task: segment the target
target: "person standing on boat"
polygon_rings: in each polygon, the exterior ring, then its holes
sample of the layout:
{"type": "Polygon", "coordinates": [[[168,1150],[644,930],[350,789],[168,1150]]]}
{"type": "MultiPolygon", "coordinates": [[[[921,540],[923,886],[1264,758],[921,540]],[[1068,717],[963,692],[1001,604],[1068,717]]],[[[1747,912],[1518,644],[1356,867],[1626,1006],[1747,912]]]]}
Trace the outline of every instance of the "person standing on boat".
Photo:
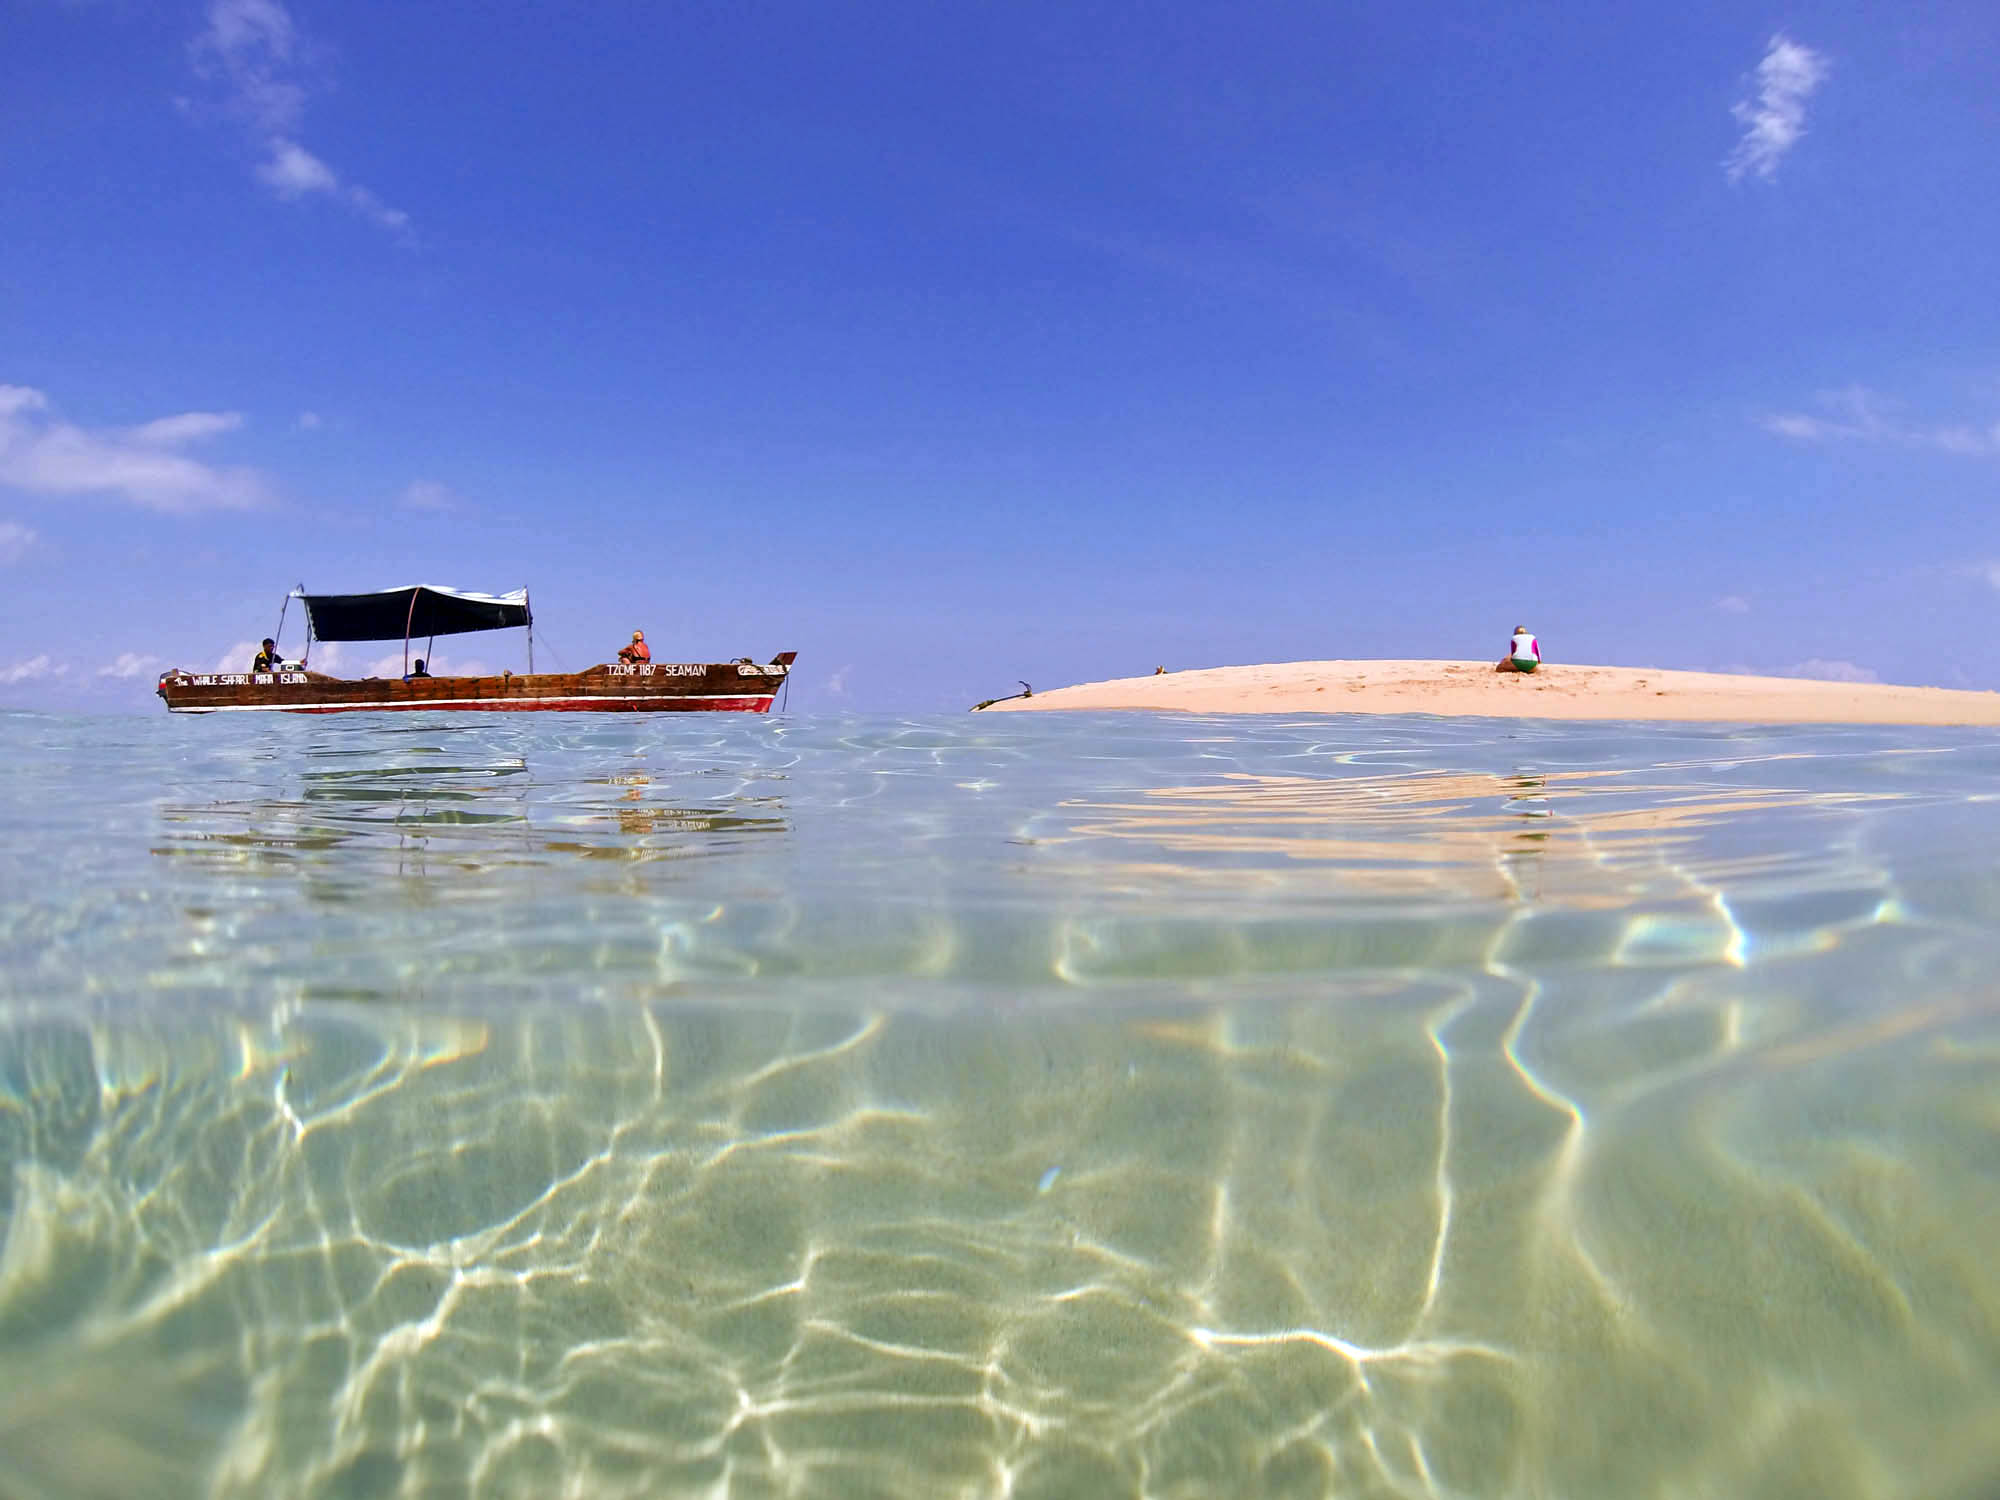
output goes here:
{"type": "Polygon", "coordinates": [[[1517,626],[1510,641],[1508,655],[1501,660],[1495,670],[1533,673],[1542,662],[1538,640],[1525,626],[1517,626]]]}
{"type": "Polygon", "coordinates": [[[260,649],[253,660],[252,673],[270,673],[278,670],[280,659],[275,649],[275,641],[271,638],[263,638],[260,649]]]}
{"type": "Polygon", "coordinates": [[[651,657],[642,630],[635,630],[632,634],[631,643],[619,651],[618,658],[620,662],[633,665],[650,663],[651,657]]]}

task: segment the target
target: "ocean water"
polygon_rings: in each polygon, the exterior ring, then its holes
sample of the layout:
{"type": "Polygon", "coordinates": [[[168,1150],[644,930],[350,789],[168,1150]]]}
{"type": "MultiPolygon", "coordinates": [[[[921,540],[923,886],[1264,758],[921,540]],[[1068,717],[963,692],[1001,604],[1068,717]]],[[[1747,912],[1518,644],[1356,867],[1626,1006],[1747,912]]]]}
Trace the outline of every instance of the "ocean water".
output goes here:
{"type": "Polygon", "coordinates": [[[2,714],[0,732],[0,1493],[6,1496],[1974,1497],[2000,1492],[2000,753],[1981,731],[1544,724],[1411,718],[975,715],[935,718],[80,719],[2,714]]]}

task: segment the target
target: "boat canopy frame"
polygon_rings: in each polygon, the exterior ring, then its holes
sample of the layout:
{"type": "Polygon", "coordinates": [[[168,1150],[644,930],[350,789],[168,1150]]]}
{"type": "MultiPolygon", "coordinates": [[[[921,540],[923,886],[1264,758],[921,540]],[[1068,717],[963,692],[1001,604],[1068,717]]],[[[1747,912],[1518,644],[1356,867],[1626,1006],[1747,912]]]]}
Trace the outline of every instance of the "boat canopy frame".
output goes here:
{"type": "Polygon", "coordinates": [[[409,671],[409,641],[414,638],[518,628],[528,631],[528,671],[533,672],[532,607],[526,587],[506,594],[491,594],[423,584],[360,593],[340,594],[310,594],[301,585],[286,596],[301,600],[307,617],[307,660],[313,641],[380,641],[401,638],[404,644],[404,672],[409,671]]]}

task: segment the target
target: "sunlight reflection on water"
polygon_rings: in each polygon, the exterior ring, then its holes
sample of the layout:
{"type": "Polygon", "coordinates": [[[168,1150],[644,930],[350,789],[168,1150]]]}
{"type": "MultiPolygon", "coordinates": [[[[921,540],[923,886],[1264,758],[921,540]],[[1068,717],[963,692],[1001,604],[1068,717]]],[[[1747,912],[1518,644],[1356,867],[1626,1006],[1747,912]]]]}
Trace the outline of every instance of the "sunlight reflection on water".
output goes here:
{"type": "Polygon", "coordinates": [[[19,852],[1,868],[0,1489],[28,1494],[1366,1495],[1696,1493],[1886,1496],[1984,1493],[2000,1475],[2000,1305],[1994,918],[1992,751],[1975,735],[1318,720],[1253,725],[1143,716],[679,725],[189,724],[0,718],[0,805],[19,852]]]}

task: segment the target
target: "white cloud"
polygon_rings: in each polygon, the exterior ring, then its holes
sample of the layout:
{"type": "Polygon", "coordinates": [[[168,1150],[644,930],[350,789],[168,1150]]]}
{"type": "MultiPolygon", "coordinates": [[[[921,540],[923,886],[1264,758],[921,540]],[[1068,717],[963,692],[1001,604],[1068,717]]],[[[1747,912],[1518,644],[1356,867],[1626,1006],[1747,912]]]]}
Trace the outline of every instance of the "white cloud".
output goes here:
{"type": "Polygon", "coordinates": [[[1974,564],[1962,569],[1965,573],[1984,582],[1996,591],[2000,591],[2000,561],[1991,560],[1974,564]]]}
{"type": "Polygon", "coordinates": [[[261,640],[237,642],[230,646],[211,670],[215,672],[230,673],[247,672],[261,647],[261,640]]]}
{"type": "Polygon", "coordinates": [[[325,163],[294,142],[283,139],[275,139],[269,143],[270,157],[258,170],[258,175],[283,198],[294,199],[316,192],[335,193],[339,187],[339,178],[325,163]]]}
{"type": "Polygon", "coordinates": [[[1717,600],[1715,606],[1721,612],[1731,614],[1746,614],[1752,609],[1748,599],[1737,595],[1729,595],[1717,600]]]}
{"type": "Polygon", "coordinates": [[[391,231],[406,232],[411,224],[408,215],[383,203],[374,193],[356,184],[344,184],[328,165],[295,142],[280,138],[267,142],[268,159],[257,168],[257,175],[283,199],[296,200],[312,194],[324,194],[344,203],[360,215],[391,231]]]}
{"type": "Polygon", "coordinates": [[[1944,427],[1913,435],[1914,440],[1948,453],[1972,456],[1988,456],[2000,453],[2000,422],[1983,430],[1965,426],[1944,427]]]}
{"type": "Polygon", "coordinates": [[[34,544],[38,535],[30,528],[17,522],[0,522],[0,565],[8,565],[19,561],[34,544]]]}
{"type": "Polygon", "coordinates": [[[410,228],[409,215],[388,205],[366,187],[344,181],[334,169],[298,141],[310,88],[314,50],[280,0],[210,0],[204,29],[189,47],[196,73],[216,87],[224,111],[245,123],[264,153],[256,175],[282,199],[295,200],[314,195],[329,197],[377,225],[406,236],[410,228]]]}
{"type": "Polygon", "coordinates": [[[153,668],[161,663],[162,658],[125,651],[114,662],[98,670],[97,676],[128,679],[148,674],[153,668]]]}
{"type": "Polygon", "coordinates": [[[206,27],[189,48],[198,73],[223,85],[226,104],[262,133],[281,133],[296,129],[303,117],[307,89],[296,75],[301,61],[299,32],[284,6],[275,0],[211,0],[206,27]]]}
{"type": "Polygon", "coordinates": [[[1834,429],[1822,420],[1796,413],[1780,413],[1765,417],[1761,422],[1765,429],[1776,435],[1800,441],[1817,441],[1831,435],[1834,429]]]}
{"type": "Polygon", "coordinates": [[[173,446],[214,436],[240,428],[243,421],[241,414],[233,412],[217,413],[192,412],[149,422],[131,430],[128,434],[132,441],[150,446],[173,446]]]}
{"type": "Polygon", "coordinates": [[[2000,422],[1984,427],[1966,424],[1928,425],[1910,422],[1902,414],[1900,404],[1856,384],[1841,390],[1817,393],[1815,400],[1823,414],[1788,412],[1771,414],[1760,420],[1766,431],[1795,442],[1814,443],[1858,441],[1892,444],[1965,456],[1983,457],[2000,455],[2000,422]]]}
{"type": "Polygon", "coordinates": [[[834,672],[825,682],[823,686],[829,696],[838,697],[845,696],[847,689],[847,680],[853,669],[852,664],[846,664],[834,672]]]}
{"type": "Polygon", "coordinates": [[[421,480],[412,483],[406,487],[399,497],[399,504],[414,509],[441,512],[457,509],[460,503],[456,495],[445,485],[432,481],[421,480]]]}
{"type": "Polygon", "coordinates": [[[1845,660],[1831,660],[1814,658],[1794,665],[1787,674],[1794,677],[1855,684],[1876,683],[1880,679],[1874,671],[1845,660]]]}
{"type": "Polygon", "coordinates": [[[1771,181],[1780,163],[1805,133],[1805,103],[1829,72],[1829,60],[1823,55],[1780,34],[1773,36],[1757,69],[1756,98],[1739,101],[1732,109],[1733,116],[1745,127],[1744,135],[1723,165],[1730,182],[1738,182],[1748,174],[1771,181]]]}
{"type": "Polygon", "coordinates": [[[311,411],[303,411],[297,417],[294,424],[295,431],[312,431],[320,429],[323,425],[323,419],[318,413],[311,411]]]}
{"type": "Polygon", "coordinates": [[[39,391],[31,388],[0,384],[0,420],[8,419],[25,412],[47,410],[47,398],[39,391]]]}
{"type": "Polygon", "coordinates": [[[1890,417],[1891,405],[1864,387],[1853,385],[1837,391],[1823,391],[1816,394],[1815,401],[1826,415],[1816,416],[1800,413],[1782,413],[1766,418],[1763,425],[1775,434],[1799,441],[1812,442],[1851,438],[1884,440],[1892,436],[1895,429],[1890,417]]]}
{"type": "Polygon", "coordinates": [[[213,467],[169,450],[175,445],[236,428],[242,421],[236,413],[188,413],[158,420],[127,431],[109,430],[93,432],[53,419],[46,396],[26,387],[0,385],[0,486],[43,495],[111,494],[148,509],[178,513],[217,508],[249,508],[268,498],[264,481],[250,469],[213,467]]]}
{"type": "Polygon", "coordinates": [[[47,654],[43,653],[0,670],[0,685],[10,685],[26,681],[58,678],[68,674],[68,665],[55,663],[47,654]]]}
{"type": "Polygon", "coordinates": [[[355,185],[348,185],[342,191],[343,198],[351,208],[380,226],[407,238],[412,227],[409,215],[384,203],[374,194],[365,188],[355,185]]]}

